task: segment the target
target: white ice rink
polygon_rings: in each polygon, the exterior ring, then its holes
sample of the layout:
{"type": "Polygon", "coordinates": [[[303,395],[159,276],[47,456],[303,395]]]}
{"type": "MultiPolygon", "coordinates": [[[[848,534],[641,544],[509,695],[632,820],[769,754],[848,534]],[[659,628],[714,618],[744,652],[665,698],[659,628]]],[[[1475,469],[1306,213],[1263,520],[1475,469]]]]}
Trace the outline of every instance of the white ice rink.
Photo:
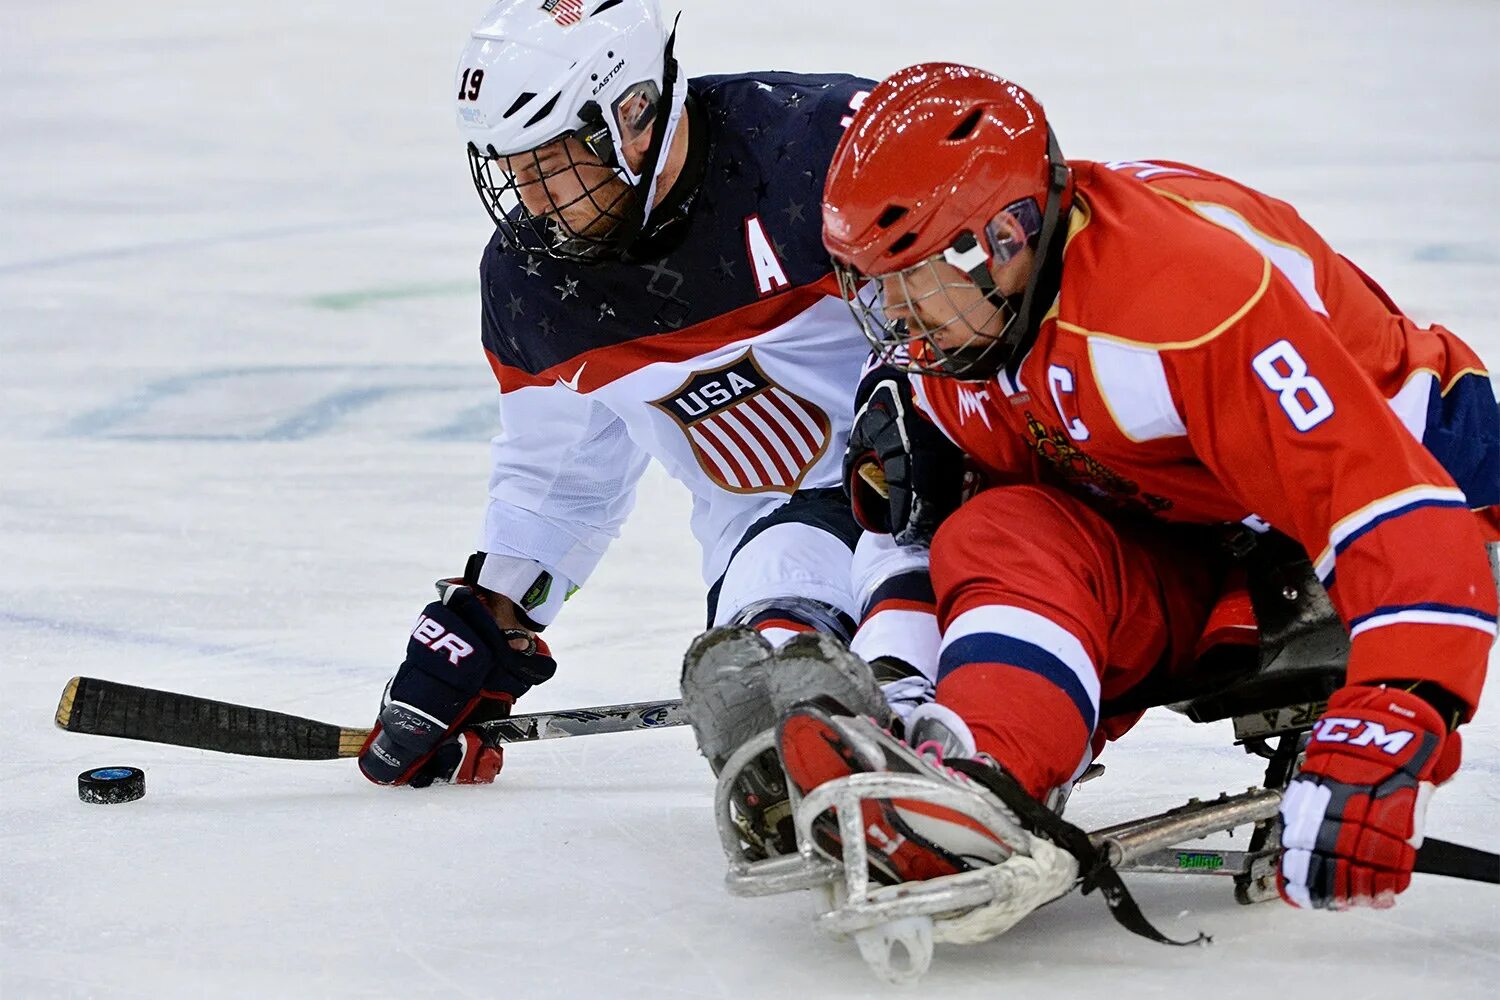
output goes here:
{"type": "MultiPolygon", "coordinates": [[[[397,3],[267,0],[245,4],[0,1],[0,997],[855,997],[896,995],[867,972],[853,947],[813,935],[808,898],[731,899],[710,815],[712,782],[685,729],[517,746],[494,787],[379,790],[348,762],[280,763],[64,734],[50,720],[63,682],[78,673],[246,702],[351,725],[367,725],[432,579],[461,569],[484,501],[493,386],[478,343],[477,258],[489,232],[451,118],[453,62],[485,0],[397,3]],[[80,804],[74,786],[80,769],[122,762],[147,769],[148,797],[120,808],[80,804]]],[[[1500,364],[1500,5],[1487,0],[1152,2],[688,0],[677,49],[688,74],[760,69],[883,73],[923,58],[949,57],[1006,72],[1038,93],[1071,157],[1181,159],[1224,171],[1289,200],[1421,320],[1441,320],[1500,364]]],[[[1481,997],[1500,979],[1500,895],[1492,888],[1421,877],[1395,910],[1331,915],[1235,905],[1224,882],[1136,877],[1141,905],[1171,933],[1211,932],[1211,949],[1165,949],[1119,931],[1096,898],[1070,897],[986,946],[944,947],[914,997],[1481,997]]],[[[521,703],[531,710],[675,696],[679,655],[702,621],[684,490],[653,472],[623,538],[554,630],[559,676],[521,703]]],[[[1073,820],[1093,827],[1255,781],[1260,768],[1229,743],[1228,726],[1197,727],[1154,711],[1069,807],[1073,820]]],[[[1465,770],[1433,800],[1434,835],[1500,849],[1500,683],[1465,737],[1465,770]]]]}

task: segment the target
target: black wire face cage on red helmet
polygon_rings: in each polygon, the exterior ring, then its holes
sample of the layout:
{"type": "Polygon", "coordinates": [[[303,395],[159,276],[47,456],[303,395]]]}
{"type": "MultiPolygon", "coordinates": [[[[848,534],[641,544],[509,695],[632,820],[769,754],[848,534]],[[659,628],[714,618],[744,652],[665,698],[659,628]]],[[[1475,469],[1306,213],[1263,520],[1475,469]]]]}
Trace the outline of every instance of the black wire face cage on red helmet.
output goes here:
{"type": "Polygon", "coordinates": [[[834,265],[841,293],[881,362],[911,373],[978,380],[992,376],[1004,359],[998,357],[1019,315],[1015,305],[997,291],[989,270],[991,262],[1004,265],[1029,244],[1041,229],[1041,213],[1034,199],[1028,198],[1008,206],[986,226],[982,241],[971,232],[962,232],[947,249],[904,269],[870,278],[836,260],[834,265]]]}
{"type": "Polygon", "coordinates": [[[608,108],[627,147],[636,143],[655,125],[633,185],[624,170],[602,107],[590,100],[578,113],[585,124],[529,151],[503,156],[492,145],[481,151],[472,141],[468,147],[472,180],[507,249],[574,262],[595,263],[625,260],[644,234],[647,218],[646,204],[660,160],[678,69],[673,54],[675,26],[666,42],[661,84],[647,80],[628,88],[608,108]],[[534,212],[526,202],[542,207],[534,212]]]}
{"type": "MultiPolygon", "coordinates": [[[[908,372],[969,380],[989,380],[1005,367],[1012,377],[1037,333],[1043,316],[1058,293],[1063,242],[1060,238],[1071,172],[1049,127],[1048,132],[1048,182],[1045,205],[1039,212],[1034,197],[1011,203],[986,224],[982,237],[964,230],[945,250],[902,271],[876,276],[865,276],[838,261],[834,262],[840,290],[880,361],[908,372]],[[999,293],[989,267],[1007,262],[1029,245],[1036,253],[1022,294],[1006,297],[999,293]],[[893,303],[900,316],[887,315],[893,303]]],[[[918,237],[913,233],[894,241],[891,250],[898,253],[918,237]]]]}

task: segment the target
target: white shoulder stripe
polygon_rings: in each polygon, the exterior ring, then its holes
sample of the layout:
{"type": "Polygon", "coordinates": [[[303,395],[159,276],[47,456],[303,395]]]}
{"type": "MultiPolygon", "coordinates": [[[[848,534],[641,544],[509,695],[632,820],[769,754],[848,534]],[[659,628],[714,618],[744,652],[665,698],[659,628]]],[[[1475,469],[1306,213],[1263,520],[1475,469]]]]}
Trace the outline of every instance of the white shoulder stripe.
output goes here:
{"type": "Polygon", "coordinates": [[[1496,636],[1497,628],[1495,623],[1474,615],[1425,609],[1407,609],[1367,618],[1350,630],[1351,639],[1371,630],[1397,624],[1415,624],[1446,625],[1471,628],[1492,636],[1496,636]]]}
{"type": "Polygon", "coordinates": [[[1090,336],[1088,342],[1094,378],[1102,397],[1116,424],[1126,437],[1135,442],[1185,436],[1187,430],[1170,392],[1163,363],[1157,351],[1090,336]]]}
{"type": "Polygon", "coordinates": [[[1193,202],[1192,206],[1200,215],[1220,226],[1233,232],[1268,259],[1292,285],[1309,308],[1326,317],[1328,312],[1317,290],[1314,264],[1306,253],[1294,246],[1273,239],[1255,229],[1241,216],[1224,206],[1208,203],[1193,202]]]}
{"type": "Polygon", "coordinates": [[[1428,406],[1433,392],[1439,389],[1437,374],[1422,368],[1412,372],[1402,387],[1388,402],[1398,418],[1418,442],[1422,441],[1427,430],[1428,406]]]}

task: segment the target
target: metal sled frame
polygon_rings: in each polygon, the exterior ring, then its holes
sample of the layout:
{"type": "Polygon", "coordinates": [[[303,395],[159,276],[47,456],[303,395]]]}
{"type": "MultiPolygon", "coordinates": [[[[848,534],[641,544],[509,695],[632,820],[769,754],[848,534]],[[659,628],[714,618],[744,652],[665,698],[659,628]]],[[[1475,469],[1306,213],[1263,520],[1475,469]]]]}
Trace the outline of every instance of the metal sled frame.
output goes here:
{"type": "MultiPolygon", "coordinates": [[[[1236,743],[1267,761],[1263,787],[1206,801],[1194,799],[1175,809],[1092,832],[1091,839],[1121,872],[1233,877],[1236,900],[1246,904],[1276,898],[1275,872],[1279,843],[1279,802],[1296,769],[1309,730],[1322,713],[1328,696],[1342,685],[1350,642],[1327,596],[1305,559],[1284,561],[1261,572],[1261,584],[1252,593],[1263,640],[1258,647],[1243,647],[1241,660],[1224,662],[1193,690],[1167,686],[1148,693],[1135,705],[1114,707],[1117,712],[1166,705],[1199,723],[1233,718],[1236,743]],[[1182,847],[1194,840],[1235,829],[1254,823],[1246,849],[1226,850],[1182,847]]],[[[858,774],[819,788],[805,802],[788,780],[799,853],[759,860],[746,854],[733,814],[729,792],[736,774],[758,755],[775,747],[774,733],[766,731],[745,745],[725,763],[717,788],[716,807],[721,843],[730,862],[725,884],[733,895],[757,896],[824,887],[838,889],[830,904],[848,912],[821,922],[830,928],[914,914],[943,914],[972,905],[982,885],[995,885],[968,873],[901,887],[900,906],[884,888],[869,890],[863,837],[843,836],[843,864],[819,854],[809,833],[813,819],[831,807],[838,808],[840,824],[858,821],[857,799],[892,787],[886,774],[873,783],[858,774]]],[[[926,793],[903,786],[901,797],[934,801],[926,793]]]]}
{"type": "MultiPolygon", "coordinates": [[[[862,924],[921,913],[941,914],[994,901],[969,890],[985,880],[968,878],[977,871],[935,879],[918,886],[870,887],[867,853],[857,806],[862,798],[908,798],[953,808],[972,808],[972,800],[952,801],[931,783],[899,775],[856,774],[821,786],[804,799],[789,781],[799,853],[756,859],[747,852],[732,810],[730,797],[733,775],[774,744],[774,732],[768,731],[751,740],[726,762],[716,792],[716,812],[721,843],[729,862],[725,885],[734,896],[755,897],[808,889],[837,888],[844,898],[838,904],[866,910],[866,916],[837,917],[820,923],[836,933],[848,933],[862,924]],[[831,808],[837,813],[845,856],[841,863],[820,855],[811,834],[812,821],[831,808]]],[[[1193,799],[1181,807],[1097,830],[1089,837],[1121,872],[1196,874],[1236,877],[1237,882],[1270,875],[1269,896],[1256,893],[1242,903],[1273,897],[1275,844],[1270,842],[1283,789],[1292,771],[1285,751],[1278,751],[1267,773],[1284,771],[1286,776],[1273,785],[1207,801],[1193,799]],[[1257,824],[1249,850],[1182,849],[1177,846],[1212,834],[1231,831],[1248,824],[1257,824]],[[1259,871],[1256,863],[1266,858],[1272,863],[1266,872],[1259,871]]],[[[1289,734],[1292,764],[1300,750],[1300,733],[1289,734]]]]}
{"type": "MultiPolygon", "coordinates": [[[[1030,838],[1026,851],[1003,862],[925,881],[876,886],[871,878],[862,807],[865,800],[899,798],[972,813],[977,803],[972,792],[909,774],[859,773],[823,784],[804,797],[789,783],[798,853],[758,860],[747,853],[731,808],[730,790],[735,774],[775,743],[773,731],[755,737],[725,763],[716,794],[716,815],[723,848],[730,860],[726,883],[732,895],[761,896],[811,888],[819,904],[815,925],[837,938],[852,936],[868,966],[892,983],[912,983],[928,970],[936,943],[976,943],[1002,934],[1035,909],[1071,891],[1079,877],[1077,859],[1044,838],[1030,838]],[[815,846],[812,824],[831,811],[837,820],[843,857],[838,862],[822,855],[815,846]]],[[[1252,823],[1272,829],[1281,797],[1280,789],[1261,788],[1207,802],[1194,800],[1174,810],[1096,831],[1090,838],[1120,871],[1181,872],[1235,875],[1274,894],[1274,845],[1264,837],[1252,851],[1171,851],[1172,845],[1252,823]],[[1184,868],[1180,857],[1201,859],[1184,868]]],[[[976,816],[982,824],[1008,825],[1014,821],[996,806],[994,816],[976,816]]]]}
{"type": "MultiPolygon", "coordinates": [[[[1327,697],[1343,685],[1349,648],[1347,633],[1301,550],[1291,559],[1266,559],[1251,590],[1261,641],[1239,663],[1191,691],[1163,689],[1135,709],[1165,705],[1200,723],[1232,718],[1236,744],[1267,761],[1263,787],[1206,801],[1194,799],[1175,809],[1094,831],[1089,838],[1119,872],[1232,877],[1237,901],[1245,905],[1275,898],[1280,834],[1279,804],[1303,753],[1309,731],[1325,709],[1327,697]],[[1254,824],[1245,850],[1187,849],[1184,843],[1254,824]]],[[[993,866],[916,883],[871,887],[860,799],[899,797],[970,810],[974,801],[913,777],[891,774],[857,774],[822,785],[804,798],[789,779],[798,854],[758,859],[747,854],[734,819],[729,790],[737,773],[776,742],[769,730],[742,747],[723,767],[716,795],[717,824],[729,865],[725,883],[732,895],[760,896],[812,888],[823,900],[817,925],[837,935],[853,934],[867,962],[889,980],[908,983],[921,975],[931,958],[933,941],[969,942],[995,936],[1041,904],[1066,892],[1076,878],[1076,862],[1048,842],[1036,837],[1031,858],[1017,856],[993,866]],[[820,854],[810,833],[814,819],[831,809],[837,814],[844,858],[838,863],[820,854]]],[[[1500,546],[1491,545],[1488,556],[1500,587],[1500,546]]]]}

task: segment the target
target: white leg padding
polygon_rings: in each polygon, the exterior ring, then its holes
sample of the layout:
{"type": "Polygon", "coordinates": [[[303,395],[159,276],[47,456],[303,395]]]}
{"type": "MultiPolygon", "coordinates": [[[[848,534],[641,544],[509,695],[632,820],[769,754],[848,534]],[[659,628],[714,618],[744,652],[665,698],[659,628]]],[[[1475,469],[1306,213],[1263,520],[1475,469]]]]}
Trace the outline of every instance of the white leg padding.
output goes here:
{"type": "Polygon", "coordinates": [[[854,620],[858,619],[859,609],[850,585],[852,554],[842,541],[825,531],[807,524],[789,522],[773,525],[749,541],[731,560],[720,585],[714,625],[730,622],[742,608],[759,601],[790,596],[815,600],[836,608],[854,620]]]}

